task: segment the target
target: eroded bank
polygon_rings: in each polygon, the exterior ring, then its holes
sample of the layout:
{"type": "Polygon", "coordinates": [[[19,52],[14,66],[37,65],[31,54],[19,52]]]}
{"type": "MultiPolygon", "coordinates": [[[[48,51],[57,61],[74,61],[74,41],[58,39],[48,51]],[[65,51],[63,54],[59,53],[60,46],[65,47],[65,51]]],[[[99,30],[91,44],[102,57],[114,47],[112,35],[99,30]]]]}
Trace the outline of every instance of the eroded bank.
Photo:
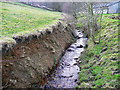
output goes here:
{"type": "Polygon", "coordinates": [[[2,82],[3,88],[13,87],[14,88],[22,88],[31,87],[32,85],[38,83],[36,84],[44,85],[44,84],[46,81],[46,77],[48,77],[48,76],[57,65],[58,67],[58,63],[64,51],[74,40],[74,38],[71,32],[74,29],[71,24],[64,24],[59,22],[55,25],[51,27],[46,29],[43,31],[28,35],[27,37],[25,36],[19,37],[21,36],[15,37],[12,38],[16,41],[15,42],[14,44],[9,44],[3,43],[2,48],[2,82]]]}

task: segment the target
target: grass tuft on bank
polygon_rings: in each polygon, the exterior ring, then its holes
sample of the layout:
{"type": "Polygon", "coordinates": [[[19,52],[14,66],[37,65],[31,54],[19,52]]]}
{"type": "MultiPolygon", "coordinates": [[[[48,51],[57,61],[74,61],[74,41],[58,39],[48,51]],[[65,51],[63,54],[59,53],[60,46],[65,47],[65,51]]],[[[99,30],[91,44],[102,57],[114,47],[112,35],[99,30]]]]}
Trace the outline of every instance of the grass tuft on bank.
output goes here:
{"type": "Polygon", "coordinates": [[[81,56],[82,63],[80,64],[81,70],[79,74],[80,83],[78,87],[76,88],[117,88],[119,87],[120,79],[120,73],[119,69],[120,65],[119,57],[118,56],[119,52],[118,47],[119,49],[118,42],[118,29],[120,21],[120,20],[114,19],[109,18],[112,16],[117,16],[117,14],[107,14],[103,15],[102,27],[101,32],[98,31],[96,35],[95,36],[96,40],[99,36],[99,34],[101,34],[101,39],[100,44],[94,45],[90,37],[88,44],[89,45],[88,47],[81,56]]]}
{"type": "Polygon", "coordinates": [[[48,27],[50,25],[55,24],[58,20],[59,19],[61,18],[61,13],[57,12],[49,11],[38,8],[37,8],[30,6],[20,3],[13,2],[11,3],[0,2],[0,13],[2,17],[0,19],[2,22],[1,21],[0,25],[1,23],[0,38],[10,38],[14,35],[19,34],[17,35],[21,34],[25,35],[24,34],[33,32],[37,30],[39,31],[43,29],[44,28],[48,27]]]}

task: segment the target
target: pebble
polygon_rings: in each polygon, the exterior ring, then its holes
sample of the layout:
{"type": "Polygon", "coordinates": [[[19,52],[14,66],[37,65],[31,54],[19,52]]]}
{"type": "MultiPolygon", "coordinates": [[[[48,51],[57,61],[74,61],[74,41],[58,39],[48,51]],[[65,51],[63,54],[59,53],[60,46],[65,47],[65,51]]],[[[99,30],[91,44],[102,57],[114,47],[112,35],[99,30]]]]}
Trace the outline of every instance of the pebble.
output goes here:
{"type": "Polygon", "coordinates": [[[76,47],[78,48],[83,48],[83,46],[81,45],[79,46],[76,47]]]}
{"type": "Polygon", "coordinates": [[[74,49],[70,48],[68,49],[66,50],[68,51],[74,51],[74,49]]]}

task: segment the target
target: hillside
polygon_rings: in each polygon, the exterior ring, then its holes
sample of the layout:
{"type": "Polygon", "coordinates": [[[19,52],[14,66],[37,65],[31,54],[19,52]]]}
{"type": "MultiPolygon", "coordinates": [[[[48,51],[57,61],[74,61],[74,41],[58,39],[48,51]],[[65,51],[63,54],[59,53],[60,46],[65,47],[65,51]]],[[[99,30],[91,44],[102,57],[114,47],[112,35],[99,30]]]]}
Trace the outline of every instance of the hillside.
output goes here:
{"type": "Polygon", "coordinates": [[[118,67],[120,66],[119,64],[118,53],[119,53],[118,48],[118,31],[119,23],[118,25],[119,20],[117,18],[113,18],[117,16],[117,14],[105,14],[103,17],[102,25],[102,29],[99,33],[99,30],[95,35],[96,41],[101,33],[101,40],[100,44],[94,45],[91,39],[89,39],[88,43],[88,47],[83,54],[81,58],[82,63],[80,64],[81,70],[81,72],[79,74],[80,83],[78,87],[81,88],[115,88],[119,87],[120,75],[118,67]]]}
{"type": "Polygon", "coordinates": [[[49,11],[38,8],[33,7],[19,3],[4,3],[0,2],[0,6],[2,5],[1,9],[2,19],[2,31],[0,32],[2,35],[0,38],[0,43],[3,45],[0,45],[0,51],[2,58],[1,57],[2,67],[2,88],[36,88],[36,86],[39,86],[39,88],[44,87],[44,86],[47,82],[47,81],[50,76],[54,71],[59,64],[60,59],[66,50],[74,40],[71,30],[73,30],[72,25],[64,22],[60,22],[59,19],[62,19],[61,14],[62,13],[49,11]]]}
{"type": "Polygon", "coordinates": [[[26,33],[33,32],[37,30],[39,31],[43,29],[44,28],[45,28],[49,25],[55,24],[58,20],[59,19],[61,18],[61,13],[57,12],[54,12],[45,10],[38,8],[33,7],[19,3],[15,2],[10,3],[0,2],[0,12],[2,16],[2,21],[1,25],[2,30],[0,32],[0,38],[2,39],[6,37],[6,38],[11,37],[16,34],[21,35],[25,34],[26,33]]]}

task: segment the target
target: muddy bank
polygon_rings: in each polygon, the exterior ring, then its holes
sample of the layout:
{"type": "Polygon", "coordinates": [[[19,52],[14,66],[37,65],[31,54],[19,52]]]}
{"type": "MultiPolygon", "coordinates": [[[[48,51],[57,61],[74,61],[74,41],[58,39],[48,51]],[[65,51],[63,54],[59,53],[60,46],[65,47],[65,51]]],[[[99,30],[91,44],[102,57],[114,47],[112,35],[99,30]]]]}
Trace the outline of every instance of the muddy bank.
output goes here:
{"type": "Polygon", "coordinates": [[[60,58],[65,49],[73,42],[74,38],[71,32],[71,30],[73,30],[72,26],[69,24],[70,25],[59,23],[55,26],[52,26],[50,30],[48,27],[45,32],[41,31],[41,32],[36,34],[30,35],[27,38],[23,36],[24,37],[13,37],[13,38],[16,42],[14,45],[8,44],[3,44],[2,51],[2,82],[3,88],[10,88],[8,87],[17,88],[23,88],[30,87],[34,84],[44,85],[44,84],[46,81],[46,76],[47,78],[50,72],[57,66],[60,58]],[[11,45],[11,47],[9,46],[11,45]]]}

